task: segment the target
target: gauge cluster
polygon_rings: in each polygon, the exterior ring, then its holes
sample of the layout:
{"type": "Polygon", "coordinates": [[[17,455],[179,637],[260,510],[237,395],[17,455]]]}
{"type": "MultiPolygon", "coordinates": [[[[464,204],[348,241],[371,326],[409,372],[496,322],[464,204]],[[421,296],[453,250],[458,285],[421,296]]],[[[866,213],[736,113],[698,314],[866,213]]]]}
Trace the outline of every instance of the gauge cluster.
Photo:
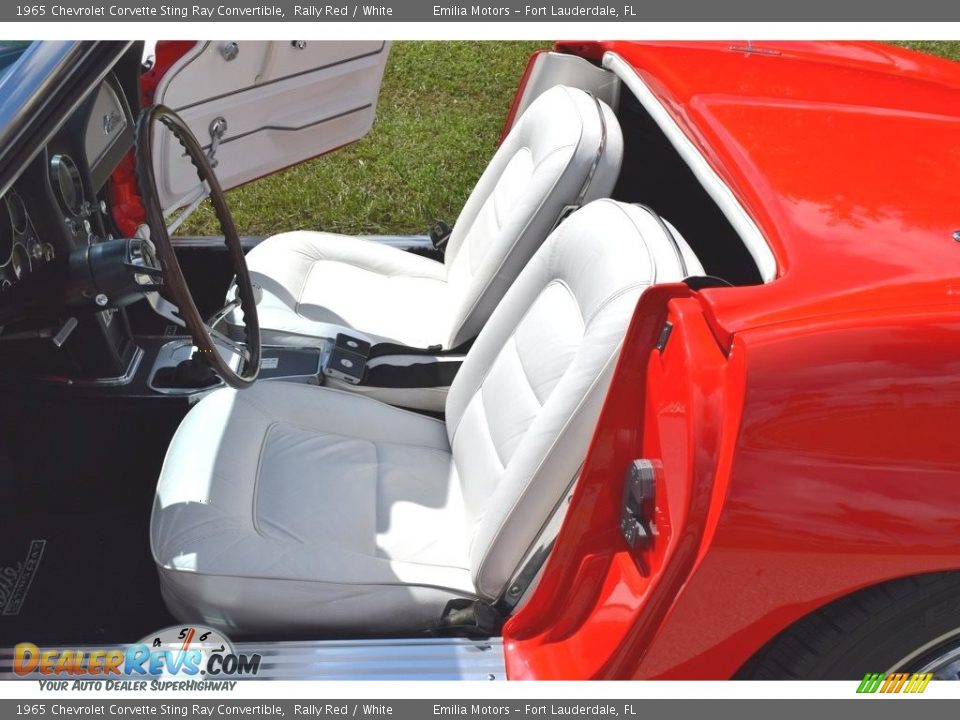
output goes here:
{"type": "Polygon", "coordinates": [[[121,162],[133,144],[132,117],[117,78],[111,75],[67,121],[20,176],[12,188],[0,197],[0,292],[5,291],[47,263],[76,249],[111,237],[104,189],[114,168],[121,162]]]}
{"type": "Polygon", "coordinates": [[[86,197],[82,175],[75,161],[67,153],[55,153],[50,157],[48,171],[50,187],[67,231],[72,238],[74,247],[90,244],[94,239],[94,230],[91,224],[91,217],[95,211],[95,207],[86,197]]]}
{"type": "Polygon", "coordinates": [[[0,198],[0,291],[5,291],[21,279],[55,257],[55,250],[52,244],[40,240],[21,196],[15,190],[11,190],[4,197],[0,198]]]}
{"type": "Polygon", "coordinates": [[[5,177],[0,199],[0,375],[80,379],[92,381],[122,377],[129,368],[137,350],[123,307],[104,307],[83,283],[85,263],[93,273],[90,257],[100,257],[118,231],[110,211],[115,192],[110,178],[129,157],[134,143],[134,109],[139,106],[142,47],[136,44],[99,80],[79,78],[70,92],[84,92],[79,102],[71,94],[69,106],[50,98],[51,117],[25,135],[24,164],[19,164],[16,178],[5,177]]]}

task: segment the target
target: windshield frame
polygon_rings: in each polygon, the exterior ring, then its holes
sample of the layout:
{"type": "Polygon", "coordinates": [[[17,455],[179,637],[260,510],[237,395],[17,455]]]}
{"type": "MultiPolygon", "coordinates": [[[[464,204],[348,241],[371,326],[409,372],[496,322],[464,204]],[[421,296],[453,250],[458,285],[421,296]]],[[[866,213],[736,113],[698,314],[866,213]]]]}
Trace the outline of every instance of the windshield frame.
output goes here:
{"type": "Polygon", "coordinates": [[[63,125],[87,95],[98,87],[115,63],[133,43],[127,42],[105,41],[101,42],[43,41],[30,43],[0,77],[0,196],[5,193],[29,163],[63,125]]]}

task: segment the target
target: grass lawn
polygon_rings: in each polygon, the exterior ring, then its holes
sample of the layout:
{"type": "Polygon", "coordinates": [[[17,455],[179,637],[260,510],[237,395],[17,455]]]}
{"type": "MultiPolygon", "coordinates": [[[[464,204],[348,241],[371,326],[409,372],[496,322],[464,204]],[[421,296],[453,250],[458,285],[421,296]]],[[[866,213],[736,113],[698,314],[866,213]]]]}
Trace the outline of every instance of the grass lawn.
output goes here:
{"type": "MultiPolygon", "coordinates": [[[[227,198],[241,234],[266,235],[285,230],[309,228],[350,234],[423,233],[436,219],[455,220],[469,193],[494,152],[502,125],[530,52],[549,45],[541,42],[447,42],[397,42],[392,45],[377,110],[377,118],[370,133],[356,144],[232,191],[227,198]]],[[[217,223],[208,207],[199,209],[179,230],[179,234],[220,235],[217,223]]]]}
{"type": "MultiPolygon", "coordinates": [[[[327,156],[303,164],[228,193],[230,205],[241,234],[264,235],[291,229],[316,229],[350,234],[423,233],[436,218],[454,222],[465,200],[492,155],[517,84],[530,53],[549,44],[542,42],[398,42],[393,44],[378,105],[377,119],[371,132],[358,143],[327,156]]],[[[214,215],[204,206],[185,223],[179,234],[220,235],[214,215]]],[[[902,42],[909,47],[960,61],[960,42],[902,42]]]]}

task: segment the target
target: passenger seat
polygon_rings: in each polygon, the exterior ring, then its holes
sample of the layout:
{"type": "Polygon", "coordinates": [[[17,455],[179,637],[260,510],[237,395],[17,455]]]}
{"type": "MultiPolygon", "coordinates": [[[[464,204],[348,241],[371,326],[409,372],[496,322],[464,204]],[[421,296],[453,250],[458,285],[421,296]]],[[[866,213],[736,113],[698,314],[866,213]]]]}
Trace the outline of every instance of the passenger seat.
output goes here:
{"type": "Polygon", "coordinates": [[[257,307],[264,344],[312,345],[343,332],[375,342],[388,342],[422,348],[437,346],[452,350],[475,338],[514,280],[565,212],[611,193],[620,171],[623,147],[622,132],[612,110],[600,100],[577,88],[556,86],[542,93],[524,112],[493,157],[462,210],[449,238],[443,263],[361,238],[313,231],[297,231],[271,236],[246,256],[252,280],[264,290],[257,307]]]}

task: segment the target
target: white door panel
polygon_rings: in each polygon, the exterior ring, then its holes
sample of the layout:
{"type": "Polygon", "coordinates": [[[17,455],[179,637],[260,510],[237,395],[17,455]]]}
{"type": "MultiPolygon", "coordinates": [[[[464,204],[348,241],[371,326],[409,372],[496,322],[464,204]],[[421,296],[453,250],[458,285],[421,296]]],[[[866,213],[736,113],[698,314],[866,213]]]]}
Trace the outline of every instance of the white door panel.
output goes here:
{"type": "MultiPolygon", "coordinates": [[[[220,51],[226,43],[204,43],[188,53],[167,72],[158,87],[154,99],[177,110],[206,148],[211,144],[210,125],[219,118],[226,120],[227,128],[215,153],[217,175],[224,188],[231,188],[355,141],[367,133],[372,126],[389,43],[365,41],[308,41],[301,49],[288,42],[240,41],[233,61],[220,51]]],[[[163,206],[168,209],[185,203],[197,189],[197,177],[178,142],[168,133],[156,133],[155,170],[163,206]]]]}

